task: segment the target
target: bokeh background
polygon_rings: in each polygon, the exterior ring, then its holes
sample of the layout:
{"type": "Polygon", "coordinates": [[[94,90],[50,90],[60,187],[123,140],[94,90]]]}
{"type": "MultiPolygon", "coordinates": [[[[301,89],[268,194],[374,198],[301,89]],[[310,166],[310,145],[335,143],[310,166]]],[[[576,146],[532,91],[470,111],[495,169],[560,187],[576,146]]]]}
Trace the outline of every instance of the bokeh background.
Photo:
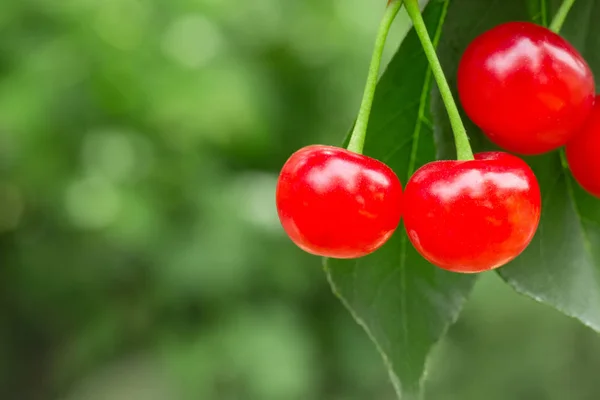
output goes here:
{"type": "MultiPolygon", "coordinates": [[[[377,352],[329,290],[318,258],[304,254],[290,243],[279,226],[274,206],[274,188],[279,167],[296,148],[315,142],[340,144],[357,110],[381,7],[373,7],[373,0],[0,0],[0,400],[392,400],[395,396],[377,352]]],[[[436,349],[428,367],[426,400],[600,399],[600,338],[588,329],[550,309],[514,294],[493,274],[483,275],[462,317],[436,349]]],[[[408,24],[405,15],[397,22],[386,57],[390,56],[408,24]]]]}

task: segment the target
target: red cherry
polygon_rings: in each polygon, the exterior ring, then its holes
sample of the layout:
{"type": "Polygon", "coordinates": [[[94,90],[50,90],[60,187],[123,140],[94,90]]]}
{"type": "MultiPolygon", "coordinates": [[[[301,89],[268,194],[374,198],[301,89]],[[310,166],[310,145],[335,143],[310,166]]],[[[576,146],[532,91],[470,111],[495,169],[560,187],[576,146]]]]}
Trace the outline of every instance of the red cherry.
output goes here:
{"type": "Polygon", "coordinates": [[[404,196],[406,210],[404,222],[409,238],[419,253],[431,263],[441,268],[455,272],[470,273],[481,272],[502,266],[518,256],[529,244],[535,233],[540,219],[541,197],[538,182],[529,166],[518,157],[502,152],[488,152],[475,155],[475,160],[465,161],[434,161],[418,169],[406,185],[404,196]]]}
{"type": "Polygon", "coordinates": [[[529,22],[510,22],[498,26],[477,37],[468,47],[463,55],[458,68],[458,92],[463,108],[472,121],[482,129],[492,142],[509,151],[522,154],[541,154],[564,145],[583,124],[592,107],[595,90],[593,74],[588,65],[579,52],[564,39],[548,29],[529,22]]]}
{"type": "Polygon", "coordinates": [[[276,200],[279,217],[284,229],[291,239],[302,249],[312,254],[335,258],[356,258],[367,255],[382,246],[389,238],[397,227],[401,218],[402,186],[395,173],[386,165],[378,160],[337,147],[318,145],[312,145],[299,150],[290,157],[282,168],[277,185],[276,200]]]}
{"type": "Polygon", "coordinates": [[[593,195],[600,198],[600,160],[599,156],[600,144],[600,95],[595,99],[595,105],[589,117],[581,131],[576,134],[573,138],[566,146],[566,156],[572,174],[577,182],[587,191],[593,195]]]}

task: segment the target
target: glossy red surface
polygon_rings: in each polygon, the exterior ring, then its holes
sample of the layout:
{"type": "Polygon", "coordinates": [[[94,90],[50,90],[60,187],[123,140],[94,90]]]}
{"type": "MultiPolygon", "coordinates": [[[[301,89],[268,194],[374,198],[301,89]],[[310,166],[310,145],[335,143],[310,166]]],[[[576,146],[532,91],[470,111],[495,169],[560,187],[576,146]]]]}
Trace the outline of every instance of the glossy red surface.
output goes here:
{"type": "Polygon", "coordinates": [[[458,90],[461,103],[466,113],[474,123],[480,127],[492,142],[509,151],[522,154],[540,154],[562,146],[580,129],[592,107],[595,90],[593,75],[587,63],[576,49],[560,36],[545,28],[528,22],[510,22],[498,26],[477,37],[464,52],[458,68],[458,90]]]}
{"type": "Polygon", "coordinates": [[[276,199],[278,214],[284,229],[294,243],[307,252],[317,255],[335,258],[356,258],[369,254],[384,244],[397,227],[401,218],[402,206],[402,189],[401,184],[394,172],[382,162],[338,147],[313,145],[301,149],[292,155],[282,168],[277,186],[276,199]]]}
{"type": "Polygon", "coordinates": [[[420,254],[434,265],[451,271],[467,273],[479,272],[499,267],[512,260],[524,250],[534,236],[540,219],[541,203],[540,189],[537,180],[529,166],[518,157],[502,152],[477,153],[475,161],[434,161],[417,170],[406,185],[404,196],[405,208],[404,223],[410,240],[420,254]]]}
{"type": "Polygon", "coordinates": [[[600,198],[600,96],[598,96],[594,107],[582,130],[575,135],[566,147],[566,153],[567,159],[571,172],[578,183],[587,191],[593,195],[600,198]]]}

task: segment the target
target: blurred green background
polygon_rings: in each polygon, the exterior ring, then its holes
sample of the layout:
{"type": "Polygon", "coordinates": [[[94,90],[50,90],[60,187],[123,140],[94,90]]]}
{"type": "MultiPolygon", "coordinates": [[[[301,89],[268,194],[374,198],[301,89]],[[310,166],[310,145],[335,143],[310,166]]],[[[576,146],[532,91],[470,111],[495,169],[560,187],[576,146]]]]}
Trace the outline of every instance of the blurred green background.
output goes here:
{"type": "MultiPolygon", "coordinates": [[[[282,233],[274,207],[274,187],[279,167],[296,148],[315,142],[340,143],[357,110],[381,7],[373,7],[373,0],[0,0],[0,400],[339,400],[394,399],[393,391],[375,348],[330,292],[317,258],[301,253],[282,233]]],[[[460,320],[435,350],[427,373],[426,400],[600,399],[600,337],[570,319],[511,292],[492,274],[484,275],[460,320]]],[[[396,25],[386,57],[391,56],[407,25],[404,15],[396,25]]]]}

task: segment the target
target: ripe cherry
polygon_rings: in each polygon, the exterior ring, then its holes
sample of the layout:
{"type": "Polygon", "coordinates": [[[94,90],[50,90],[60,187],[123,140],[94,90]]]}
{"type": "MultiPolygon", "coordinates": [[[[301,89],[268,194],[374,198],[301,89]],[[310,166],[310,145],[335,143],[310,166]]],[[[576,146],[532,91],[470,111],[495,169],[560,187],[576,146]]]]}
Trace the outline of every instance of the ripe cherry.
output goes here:
{"type": "Polygon", "coordinates": [[[492,142],[509,151],[522,154],[540,154],[563,146],[583,124],[592,107],[595,89],[593,76],[589,66],[577,50],[561,37],[548,29],[529,22],[510,22],[498,26],[482,34],[470,44],[463,55],[458,68],[458,92],[463,108],[472,121],[482,129],[492,142]]]}
{"type": "Polygon", "coordinates": [[[382,246],[389,238],[397,227],[401,218],[402,186],[395,173],[386,165],[378,160],[337,147],[318,145],[312,145],[299,150],[290,157],[282,168],[277,185],[276,200],[279,217],[285,231],[296,245],[308,252],[317,255],[335,258],[356,258],[367,255],[382,246]]]}
{"type": "Polygon", "coordinates": [[[576,181],[587,191],[593,195],[600,198],[600,160],[599,156],[600,144],[600,95],[595,99],[595,105],[589,117],[581,131],[576,134],[566,146],[566,156],[571,171],[576,181]]]}
{"type": "Polygon", "coordinates": [[[517,157],[501,151],[475,154],[475,160],[465,161],[435,161],[425,165],[415,172],[407,184],[404,193],[405,210],[404,222],[409,239],[421,255],[434,265],[450,271],[466,273],[481,272],[502,266],[518,256],[529,244],[535,233],[540,219],[541,197],[538,182],[529,166],[517,157]]]}

